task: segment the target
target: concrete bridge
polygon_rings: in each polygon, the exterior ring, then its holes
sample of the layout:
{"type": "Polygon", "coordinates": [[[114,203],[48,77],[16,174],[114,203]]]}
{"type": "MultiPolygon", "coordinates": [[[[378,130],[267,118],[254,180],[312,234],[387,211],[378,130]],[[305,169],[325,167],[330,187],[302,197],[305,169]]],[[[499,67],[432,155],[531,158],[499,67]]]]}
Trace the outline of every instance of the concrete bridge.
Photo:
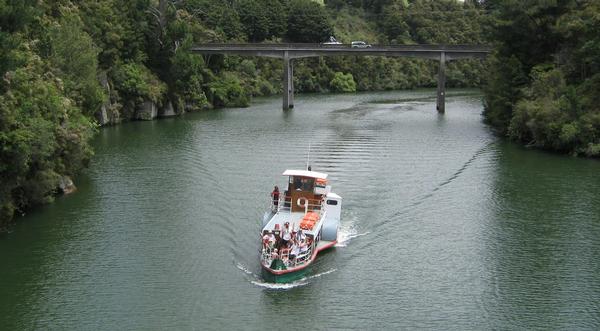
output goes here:
{"type": "Polygon", "coordinates": [[[398,57],[412,57],[439,60],[438,82],[437,89],[437,110],[441,113],[445,113],[445,63],[449,61],[467,58],[483,58],[490,53],[490,48],[477,45],[373,45],[368,48],[353,48],[348,44],[250,44],[200,44],[192,47],[191,52],[206,54],[214,54],[279,58],[283,59],[284,64],[283,77],[284,92],[283,97],[283,110],[293,108],[294,103],[293,66],[293,59],[326,56],[375,56],[398,57]]]}

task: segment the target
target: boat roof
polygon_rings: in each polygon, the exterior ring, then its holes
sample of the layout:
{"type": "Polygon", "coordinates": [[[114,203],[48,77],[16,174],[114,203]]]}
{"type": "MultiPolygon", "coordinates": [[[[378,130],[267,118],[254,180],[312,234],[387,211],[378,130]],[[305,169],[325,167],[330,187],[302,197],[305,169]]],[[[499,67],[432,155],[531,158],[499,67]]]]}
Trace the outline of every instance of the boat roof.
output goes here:
{"type": "MultiPolygon", "coordinates": [[[[284,222],[290,222],[290,228],[296,231],[300,229],[300,224],[305,214],[304,210],[300,212],[277,212],[265,226],[264,225],[263,231],[267,230],[274,231],[279,231],[275,229],[275,224],[279,224],[282,229],[284,222]]],[[[312,229],[307,230],[302,228],[302,232],[306,234],[316,236],[319,232],[322,227],[323,223],[323,218],[320,218],[312,229]]]]}
{"type": "Polygon", "coordinates": [[[313,171],[303,170],[290,170],[288,169],[281,175],[286,176],[298,176],[314,178],[321,179],[326,179],[328,175],[327,174],[313,171]]]}
{"type": "Polygon", "coordinates": [[[330,191],[327,195],[327,198],[331,198],[341,200],[342,198],[338,194],[331,192],[330,191]]]}

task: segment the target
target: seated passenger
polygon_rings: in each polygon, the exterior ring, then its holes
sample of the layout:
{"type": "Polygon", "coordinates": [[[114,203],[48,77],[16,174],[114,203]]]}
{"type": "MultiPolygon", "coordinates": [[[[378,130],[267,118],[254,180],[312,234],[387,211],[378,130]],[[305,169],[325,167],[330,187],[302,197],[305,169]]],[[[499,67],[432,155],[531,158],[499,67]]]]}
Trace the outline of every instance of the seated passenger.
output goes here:
{"type": "Polygon", "coordinates": [[[309,246],[308,241],[301,241],[300,248],[300,253],[302,254],[306,253],[309,249],[309,246]]]}

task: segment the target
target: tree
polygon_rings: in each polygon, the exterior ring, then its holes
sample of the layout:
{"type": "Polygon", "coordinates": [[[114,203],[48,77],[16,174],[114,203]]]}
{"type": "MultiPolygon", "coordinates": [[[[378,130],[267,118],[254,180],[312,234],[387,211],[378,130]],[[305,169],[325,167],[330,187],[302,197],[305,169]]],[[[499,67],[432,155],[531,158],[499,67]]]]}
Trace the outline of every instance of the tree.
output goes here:
{"type": "Polygon", "coordinates": [[[560,16],[564,14],[575,5],[575,0],[553,1],[535,1],[531,2],[516,0],[487,0],[486,5],[493,9],[492,13],[495,20],[494,28],[490,32],[490,37],[499,43],[499,54],[504,57],[515,56],[523,65],[527,74],[536,64],[551,61],[553,55],[557,50],[563,39],[554,28],[560,16]]]}
{"type": "Polygon", "coordinates": [[[243,29],[247,36],[249,41],[254,42],[258,42],[262,41],[268,37],[270,33],[269,28],[269,22],[266,14],[269,9],[264,6],[261,2],[254,0],[240,0],[238,6],[238,10],[243,29]]]}
{"type": "Polygon", "coordinates": [[[502,59],[497,55],[493,55],[488,61],[488,79],[484,86],[485,102],[485,108],[484,113],[485,121],[497,130],[502,134],[506,134],[510,122],[512,117],[512,109],[517,102],[521,97],[521,89],[524,87],[528,80],[526,75],[523,71],[522,64],[514,55],[508,59],[502,59]]]}
{"type": "Polygon", "coordinates": [[[0,225],[11,218],[14,211],[51,200],[56,189],[61,176],[74,174],[87,163],[92,153],[88,143],[94,131],[94,127],[88,117],[84,116],[75,103],[64,95],[62,81],[46,71],[47,65],[40,57],[31,53],[31,45],[22,45],[18,51],[25,60],[25,65],[7,73],[4,77],[7,91],[0,96],[0,171],[0,225]]]}
{"type": "Polygon", "coordinates": [[[282,37],[286,34],[287,26],[287,12],[281,0],[263,0],[264,4],[263,8],[264,8],[268,22],[268,38],[277,38],[282,37]]]}
{"type": "Polygon", "coordinates": [[[238,40],[242,38],[243,33],[238,12],[231,5],[232,2],[219,0],[187,0],[181,5],[184,9],[201,21],[204,25],[220,34],[224,37],[231,40],[238,40]]]}
{"type": "Polygon", "coordinates": [[[333,30],[326,11],[323,6],[311,0],[298,0],[290,3],[288,18],[288,23],[286,36],[289,41],[294,42],[319,43],[333,34],[333,30]]]}
{"type": "Polygon", "coordinates": [[[487,0],[483,4],[493,15],[496,21],[491,34],[499,46],[490,63],[492,68],[485,88],[486,108],[484,114],[486,121],[512,139],[531,146],[573,154],[600,155],[600,99],[597,92],[600,88],[600,39],[597,32],[600,27],[600,4],[596,1],[577,1],[571,0],[544,2],[499,1],[487,0]]]}
{"type": "Polygon", "coordinates": [[[104,100],[105,96],[97,78],[97,71],[98,63],[97,58],[99,51],[93,43],[91,38],[83,29],[83,25],[78,15],[66,14],[60,19],[60,24],[52,26],[48,34],[50,41],[50,52],[49,59],[55,70],[56,75],[63,78],[66,91],[71,99],[73,99],[88,115],[92,115],[97,111],[104,100]]]}

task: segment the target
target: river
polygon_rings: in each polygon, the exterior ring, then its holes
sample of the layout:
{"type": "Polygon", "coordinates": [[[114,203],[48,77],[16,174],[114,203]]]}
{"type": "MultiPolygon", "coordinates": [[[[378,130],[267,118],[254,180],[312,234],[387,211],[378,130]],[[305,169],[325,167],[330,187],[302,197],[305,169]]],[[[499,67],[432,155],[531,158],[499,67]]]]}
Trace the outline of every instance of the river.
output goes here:
{"type": "Polygon", "coordinates": [[[211,111],[151,122],[133,122],[101,129],[93,143],[96,153],[90,168],[77,178],[78,192],[21,217],[10,233],[0,236],[0,329],[118,330],[175,329],[221,330],[376,329],[421,328],[450,329],[596,329],[600,328],[600,162],[528,150],[494,137],[482,122],[482,100],[477,91],[449,91],[445,116],[436,114],[433,90],[358,94],[297,96],[295,110],[282,112],[280,98],[257,99],[250,108],[211,111]],[[343,197],[342,229],[338,246],[320,256],[305,278],[289,284],[272,284],[262,280],[258,258],[260,222],[274,184],[282,186],[284,169],[305,167],[309,143],[311,169],[328,173],[334,191],[343,197]]]}

